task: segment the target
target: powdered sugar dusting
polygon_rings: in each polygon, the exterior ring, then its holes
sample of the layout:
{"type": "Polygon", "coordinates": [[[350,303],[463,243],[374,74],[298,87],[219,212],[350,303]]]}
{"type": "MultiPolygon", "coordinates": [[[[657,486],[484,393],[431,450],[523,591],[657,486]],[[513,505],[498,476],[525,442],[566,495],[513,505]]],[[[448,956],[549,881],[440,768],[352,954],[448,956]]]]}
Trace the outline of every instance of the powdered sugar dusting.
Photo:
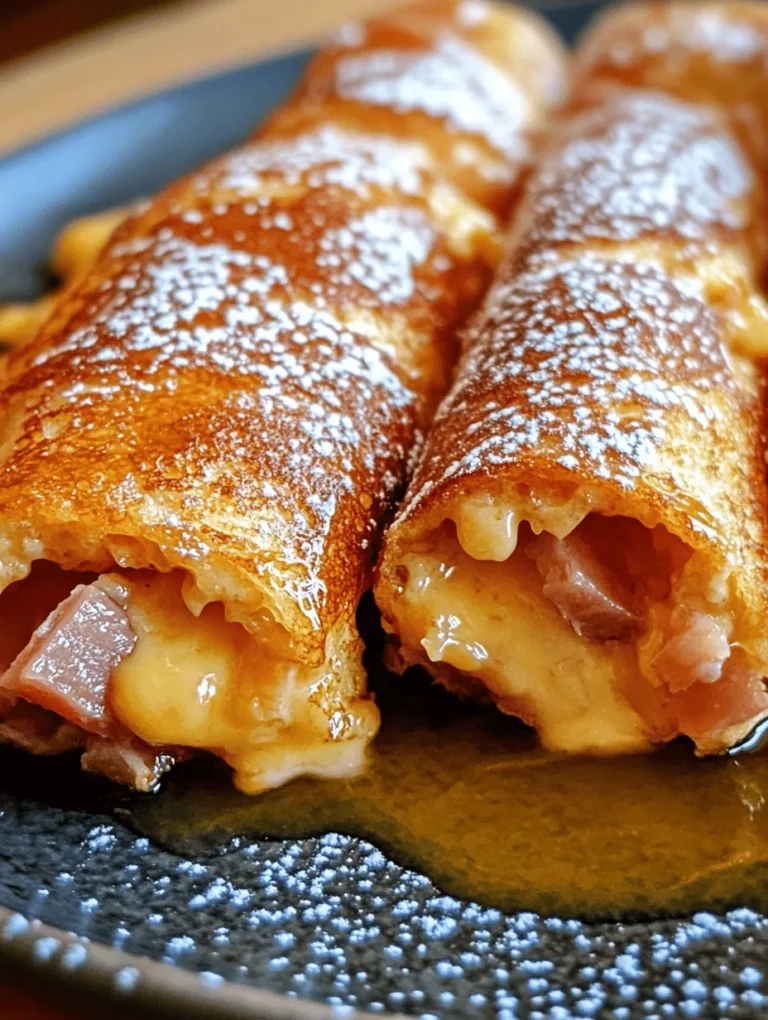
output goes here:
{"type": "Polygon", "coordinates": [[[529,111],[525,95],[509,77],[472,47],[458,38],[446,33],[437,42],[433,49],[413,52],[383,49],[374,50],[369,53],[354,53],[340,59],[335,69],[335,90],[340,97],[378,106],[388,107],[400,113],[418,111],[442,119],[455,130],[481,136],[510,160],[517,161],[526,154],[521,132],[529,111]]]}
{"type": "Polygon", "coordinates": [[[113,981],[124,995],[149,984],[150,992],[162,982],[146,965],[146,956],[192,972],[198,1005],[210,985],[236,1010],[242,1012],[249,985],[298,999],[296,1013],[306,999],[331,1006],[335,1016],[354,1016],[360,1011],[452,1020],[467,1018],[566,1020],[595,1017],[634,1020],[635,1016],[754,1020],[768,1008],[765,967],[768,918],[747,908],[649,923],[592,922],[543,916],[529,911],[510,913],[444,894],[428,879],[395,863],[366,841],[334,833],[308,840],[256,841],[243,835],[217,840],[209,857],[190,859],[150,845],[119,824],[113,825],[114,843],[95,854],[88,845],[89,814],[55,808],[33,812],[11,792],[4,792],[0,812],[3,840],[16,851],[2,857],[3,880],[23,914],[3,911],[1,938],[29,956],[43,937],[52,938],[51,953],[34,953],[39,980],[53,979],[59,967],[105,966],[97,943],[108,943],[131,955],[116,960],[113,981]],[[40,920],[59,924],[64,917],[74,934],[40,928],[40,920]],[[37,883],[48,875],[50,895],[40,899],[37,883]],[[94,871],[107,877],[94,899],[94,871]]]}
{"type": "MultiPolygon", "coordinates": [[[[380,19],[348,30],[312,64],[295,98],[248,144],[173,186],[123,227],[91,272],[67,297],[56,323],[16,357],[6,408],[22,438],[2,467],[3,512],[26,518],[30,498],[52,510],[53,528],[91,516],[105,532],[150,545],[159,563],[193,569],[197,578],[230,570],[238,585],[271,589],[291,635],[318,660],[327,627],[352,618],[371,561],[382,516],[402,482],[410,447],[428,419],[453,359],[455,328],[473,307],[487,279],[495,212],[506,217],[528,129],[554,100],[554,81],[534,90],[514,83],[516,68],[497,66],[470,40],[489,8],[471,0],[380,19]],[[423,118],[372,117],[372,136],[358,132],[362,119],[339,96],[402,113],[425,113],[432,121],[422,142],[423,118]],[[40,481],[31,497],[27,483],[32,470],[40,481]],[[442,158],[453,147],[458,165],[442,158]]],[[[559,52],[545,35],[539,40],[548,78],[560,80],[559,52]]],[[[517,32],[516,14],[498,16],[500,36],[517,32]]]]}
{"type": "Polygon", "coordinates": [[[754,186],[752,171],[734,138],[705,110],[657,93],[629,93],[620,96],[573,119],[567,128],[567,135],[533,180],[529,198],[532,221],[526,237],[537,243],[579,243],[597,238],[615,241],[630,241],[662,232],[672,232],[686,241],[701,241],[710,238],[713,226],[734,230],[743,227],[747,199],[754,186]]]}
{"type": "Polygon", "coordinates": [[[320,264],[339,267],[339,285],[350,285],[354,279],[376,295],[378,300],[387,304],[406,301],[412,296],[414,287],[412,269],[425,261],[434,240],[434,231],[423,214],[417,210],[402,210],[392,207],[381,207],[357,219],[352,220],[343,228],[329,230],[321,241],[323,252],[320,264]]]}
{"type": "Polygon", "coordinates": [[[628,67],[640,63],[650,55],[655,56],[678,48],[694,56],[706,56],[718,64],[731,65],[746,64],[766,54],[766,36],[747,8],[743,16],[738,10],[718,9],[717,5],[672,4],[653,13],[656,17],[648,18],[643,5],[638,5],[636,17],[631,26],[632,31],[615,43],[608,52],[609,57],[617,66],[628,67]]]}
{"type": "MultiPolygon", "coordinates": [[[[424,184],[422,170],[425,164],[425,155],[418,145],[375,136],[349,135],[330,125],[292,139],[279,139],[246,146],[227,156],[220,164],[220,173],[213,183],[240,196],[257,195],[270,178],[276,178],[285,186],[307,185],[317,188],[336,185],[365,195],[371,188],[394,189],[405,195],[417,195],[423,192],[424,184]]],[[[206,177],[200,187],[207,188],[210,182],[206,177]]]]}
{"type": "MultiPolygon", "coordinates": [[[[299,607],[311,629],[320,631],[325,614],[356,603],[357,577],[341,584],[329,576],[336,547],[347,549],[345,568],[358,572],[350,548],[367,559],[380,514],[400,483],[408,449],[426,411],[426,393],[434,383],[411,363],[437,331],[460,317],[471,291],[457,276],[476,256],[456,256],[431,213],[430,189],[446,186],[418,166],[418,147],[327,130],[287,141],[255,143],[199,172],[165,207],[156,206],[104,254],[100,273],[86,280],[73,323],[26,352],[30,384],[46,379],[41,413],[67,417],[65,428],[48,430],[44,457],[59,464],[58,449],[70,450],[74,436],[106,435],[127,465],[116,485],[108,485],[97,499],[119,515],[126,504],[141,512],[142,528],[161,546],[203,564],[228,529],[234,532],[250,568],[299,607]],[[388,316],[395,308],[410,346],[409,321],[418,321],[417,345],[402,352],[388,316]],[[159,417],[140,418],[151,400],[159,417]]],[[[436,355],[434,372],[445,370],[436,355]]]]}
{"type": "Polygon", "coordinates": [[[717,319],[698,296],[694,285],[672,280],[654,266],[586,257],[511,276],[511,282],[501,282],[492,292],[453,389],[440,408],[426,455],[419,467],[405,513],[413,512],[429,490],[447,480],[508,465],[552,460],[579,477],[605,478],[624,487],[631,487],[665,442],[671,415],[689,419],[695,428],[708,428],[714,415],[706,395],[713,390],[735,391],[721,345],[717,319]]]}
{"type": "MultiPolygon", "coordinates": [[[[278,478],[282,504],[288,508],[284,555],[288,561],[303,564],[307,575],[294,587],[294,598],[316,627],[325,592],[320,575],[326,536],[340,499],[358,497],[354,481],[363,458],[374,486],[371,498],[386,498],[391,478],[376,480],[379,465],[392,459],[386,436],[408,425],[417,396],[401,382],[389,359],[370,340],[350,331],[329,311],[292,298],[289,272],[265,256],[234,250],[222,244],[197,244],[175,235],[166,226],[157,236],[120,245],[113,253],[124,260],[124,272],[105,293],[100,310],[87,324],[37,355],[36,364],[56,363],[65,354],[71,369],[85,368],[92,380],[87,389],[76,382],[63,395],[82,409],[112,395],[116,379],[124,395],[136,389],[173,390],[184,374],[202,370],[246,380],[246,388],[226,401],[215,449],[209,449],[197,471],[186,465],[191,479],[202,472],[220,485],[229,461],[240,499],[263,505],[263,476],[278,478]],[[262,484],[235,466],[259,433],[273,432],[276,426],[288,449],[275,441],[260,471],[262,484]],[[93,384],[103,369],[113,385],[100,394],[93,384]],[[130,289],[120,286],[128,278],[130,289]]],[[[257,528],[274,528],[274,522],[257,523],[257,528]]]]}
{"type": "Polygon", "coordinates": [[[344,47],[355,47],[362,46],[365,42],[367,32],[365,24],[361,22],[347,22],[338,27],[336,31],[329,36],[328,40],[329,44],[344,47]]]}
{"type": "Polygon", "coordinates": [[[456,15],[458,24],[466,28],[473,28],[487,21],[491,10],[490,5],[486,0],[462,0],[458,5],[456,15]]]}

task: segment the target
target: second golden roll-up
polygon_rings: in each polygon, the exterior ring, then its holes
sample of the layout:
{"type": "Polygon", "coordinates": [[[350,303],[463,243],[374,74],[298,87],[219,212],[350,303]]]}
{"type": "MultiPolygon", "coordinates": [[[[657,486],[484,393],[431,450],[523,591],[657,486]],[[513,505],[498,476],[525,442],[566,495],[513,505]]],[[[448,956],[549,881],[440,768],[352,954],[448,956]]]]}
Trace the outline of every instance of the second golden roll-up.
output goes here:
{"type": "Polygon", "coordinates": [[[506,258],[471,335],[455,383],[439,411],[402,509],[387,537],[376,590],[397,668],[419,662],[452,691],[488,699],[535,726],[552,749],[605,754],[642,750],[682,734],[691,737],[700,753],[724,752],[768,715],[768,516],[763,439],[765,381],[753,355],[766,352],[768,316],[762,289],[767,233],[764,145],[768,14],[763,4],[642,4],[608,13],[578,53],[575,97],[529,185],[506,258]]]}

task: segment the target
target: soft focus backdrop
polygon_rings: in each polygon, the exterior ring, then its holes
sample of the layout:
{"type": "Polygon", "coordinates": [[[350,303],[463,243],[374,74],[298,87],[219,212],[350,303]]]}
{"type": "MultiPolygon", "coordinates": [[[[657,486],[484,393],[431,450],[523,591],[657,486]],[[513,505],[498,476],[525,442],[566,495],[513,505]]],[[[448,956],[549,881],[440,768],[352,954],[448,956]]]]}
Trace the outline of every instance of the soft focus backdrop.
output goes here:
{"type": "Polygon", "coordinates": [[[247,63],[264,55],[291,48],[314,37],[343,20],[392,6],[391,0],[165,0],[5,0],[0,0],[0,154],[78,119],[132,97],[229,66],[247,63]]]}

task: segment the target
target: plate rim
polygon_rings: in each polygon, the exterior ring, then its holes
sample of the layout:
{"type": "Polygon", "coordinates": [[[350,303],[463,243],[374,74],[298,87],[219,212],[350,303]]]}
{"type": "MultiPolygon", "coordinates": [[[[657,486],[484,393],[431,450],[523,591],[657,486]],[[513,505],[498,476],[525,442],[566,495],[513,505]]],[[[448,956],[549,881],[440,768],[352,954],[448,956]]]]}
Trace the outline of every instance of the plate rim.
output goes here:
{"type": "Polygon", "coordinates": [[[141,92],[116,103],[78,115],[67,121],[54,130],[23,142],[19,145],[9,149],[0,150],[0,168],[34,155],[35,151],[56,143],[68,136],[90,128],[104,121],[154,101],[182,95],[202,86],[218,83],[256,69],[266,68],[285,62],[309,57],[318,51],[319,45],[309,44],[268,53],[264,57],[242,62],[188,77],[155,90],[141,92]]]}
{"type": "MultiPolygon", "coordinates": [[[[221,81],[256,68],[277,64],[284,60],[308,57],[317,51],[322,40],[317,38],[294,47],[287,45],[250,60],[239,61],[231,65],[215,68],[178,80],[156,90],[142,91],[116,103],[77,115],[54,130],[37,137],[33,137],[10,149],[0,149],[0,168],[16,160],[33,154],[35,150],[57,141],[65,136],[96,124],[102,120],[127,111],[150,101],[168,96],[179,95],[205,84],[221,81]]],[[[589,9],[591,15],[615,0],[503,0],[512,5],[519,4],[539,14],[551,22],[556,13],[576,11],[581,8],[589,9]]],[[[556,29],[562,38],[562,34],[555,24],[556,29]]]]}

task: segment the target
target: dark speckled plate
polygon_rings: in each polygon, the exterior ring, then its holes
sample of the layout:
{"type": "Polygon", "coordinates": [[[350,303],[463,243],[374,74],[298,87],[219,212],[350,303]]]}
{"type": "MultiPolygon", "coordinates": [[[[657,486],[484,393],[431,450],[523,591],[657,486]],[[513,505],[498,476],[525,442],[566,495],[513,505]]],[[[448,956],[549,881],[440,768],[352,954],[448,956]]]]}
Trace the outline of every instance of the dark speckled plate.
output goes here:
{"type": "MultiPolygon", "coordinates": [[[[443,895],[429,880],[401,867],[361,840],[333,833],[318,839],[278,842],[229,839],[203,859],[189,860],[152,845],[122,824],[125,795],[78,773],[71,762],[34,761],[7,750],[0,759],[0,968],[98,1016],[135,1016],[315,1018],[361,1011],[440,1018],[483,1017],[565,1020],[569,1018],[757,1017],[768,1015],[762,968],[768,955],[768,919],[748,909],[652,923],[587,923],[540,918],[528,912],[511,916],[443,895]]],[[[241,138],[292,86],[307,56],[297,54],[218,76],[135,103],[39,143],[0,162],[0,300],[33,296],[44,285],[43,263],[55,230],[75,216],[144,195],[241,138]]],[[[548,8],[553,19],[569,37],[583,24],[594,4],[548,8]]]]}

